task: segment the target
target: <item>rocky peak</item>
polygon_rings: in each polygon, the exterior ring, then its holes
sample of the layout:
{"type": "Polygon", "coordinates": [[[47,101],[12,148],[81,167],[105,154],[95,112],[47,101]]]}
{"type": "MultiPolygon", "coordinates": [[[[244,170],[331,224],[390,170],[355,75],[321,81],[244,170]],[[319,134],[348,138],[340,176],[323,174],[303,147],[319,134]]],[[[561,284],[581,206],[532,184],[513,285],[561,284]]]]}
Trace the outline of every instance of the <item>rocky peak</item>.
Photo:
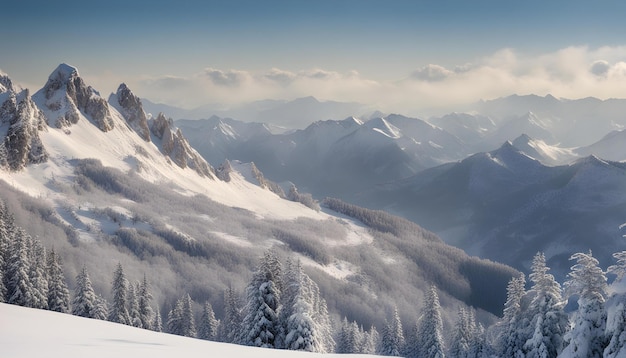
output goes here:
{"type": "Polygon", "coordinates": [[[49,111],[48,115],[52,117],[55,126],[60,127],[70,126],[77,123],[80,118],[80,113],[90,120],[101,130],[106,132],[112,129],[114,125],[110,110],[106,101],[91,86],[87,86],[79,75],[76,68],[66,64],[61,64],[51,73],[46,84],[38,94],[41,92],[45,98],[44,108],[49,111]]]}
{"type": "Polygon", "coordinates": [[[135,96],[126,84],[122,83],[118,88],[116,93],[111,95],[109,99],[109,103],[118,109],[129,125],[141,138],[147,142],[150,142],[150,130],[148,126],[147,117],[139,97],[135,96]]]}
{"type": "Polygon", "coordinates": [[[11,92],[15,92],[15,89],[11,80],[7,75],[1,72],[0,73],[0,93],[11,92]]]}
{"type": "Polygon", "coordinates": [[[149,125],[151,133],[160,141],[160,151],[167,156],[178,166],[184,169],[188,167],[197,172],[200,176],[212,177],[214,172],[212,167],[191,147],[186,139],[183,135],[180,129],[174,127],[172,119],[167,119],[163,113],[159,113],[158,117],[151,119],[149,125]]]}
{"type": "Polygon", "coordinates": [[[46,130],[45,116],[32,100],[27,89],[18,94],[11,92],[8,99],[4,102],[0,108],[0,120],[3,126],[8,126],[5,138],[0,145],[0,165],[5,168],[15,171],[23,169],[26,165],[41,163],[47,161],[48,155],[39,136],[39,131],[46,130]]]}

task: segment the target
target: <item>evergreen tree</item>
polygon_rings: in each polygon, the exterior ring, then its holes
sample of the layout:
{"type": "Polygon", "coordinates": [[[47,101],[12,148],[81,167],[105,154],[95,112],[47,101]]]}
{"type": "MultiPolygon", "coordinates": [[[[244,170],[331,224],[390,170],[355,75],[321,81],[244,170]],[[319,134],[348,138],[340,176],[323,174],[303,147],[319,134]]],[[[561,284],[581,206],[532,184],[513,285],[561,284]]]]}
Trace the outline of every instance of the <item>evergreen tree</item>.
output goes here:
{"type": "Polygon", "coordinates": [[[533,285],[530,290],[532,298],[528,309],[530,316],[530,336],[525,343],[524,348],[527,357],[555,357],[562,351],[564,343],[564,337],[567,331],[569,325],[568,318],[563,309],[566,302],[563,298],[560,285],[548,271],[544,254],[539,252],[534,257],[529,278],[533,285]]]}
{"type": "Polygon", "coordinates": [[[284,328],[284,348],[294,350],[301,350],[324,353],[333,351],[334,342],[330,333],[330,321],[327,314],[325,301],[319,295],[319,287],[302,270],[299,262],[295,265],[288,265],[288,270],[285,275],[284,290],[288,297],[280,312],[288,312],[288,316],[280,315],[287,320],[281,323],[284,328]]]}
{"type": "Polygon", "coordinates": [[[525,332],[529,322],[522,310],[522,300],[526,293],[525,288],[525,278],[523,275],[511,278],[507,287],[507,299],[504,305],[503,316],[497,327],[499,333],[495,348],[501,357],[523,358],[525,356],[523,348],[528,336],[525,332]]]}
{"type": "Polygon", "coordinates": [[[86,267],[83,266],[81,271],[76,278],[76,287],[74,293],[74,298],[72,302],[72,314],[77,316],[91,318],[100,318],[98,312],[98,298],[95,293],[92,286],[86,267]]]}
{"type": "Polygon", "coordinates": [[[462,307],[460,307],[451,346],[450,349],[450,356],[453,358],[468,358],[470,355],[473,336],[472,328],[473,324],[470,320],[470,316],[466,310],[462,307]]]}
{"type": "Polygon", "coordinates": [[[157,309],[154,316],[154,319],[151,325],[152,328],[151,329],[157,332],[162,332],[163,327],[162,325],[162,321],[161,317],[160,310],[157,309]]]}
{"type": "Polygon", "coordinates": [[[182,314],[181,318],[182,328],[182,335],[188,337],[196,337],[197,333],[196,334],[195,321],[193,312],[192,301],[190,295],[186,294],[182,299],[183,304],[182,307],[182,314]]]}
{"type": "Polygon", "coordinates": [[[7,289],[6,285],[5,280],[8,279],[7,274],[7,265],[9,258],[9,239],[7,225],[8,225],[7,220],[6,204],[0,204],[0,302],[6,302],[7,298],[7,289]]]}
{"type": "Polygon", "coordinates": [[[610,299],[610,303],[606,302],[615,308],[607,311],[606,335],[609,340],[608,346],[604,349],[604,358],[616,358],[626,356],[626,286],[623,281],[626,274],[626,250],[612,254],[617,261],[616,265],[611,265],[606,271],[616,275],[616,278],[612,285],[612,290],[613,294],[610,299]]]}
{"type": "Polygon", "coordinates": [[[151,293],[149,284],[147,279],[145,275],[138,289],[138,306],[139,316],[141,323],[141,327],[145,329],[152,329],[154,311],[153,310],[150,303],[153,298],[151,293]]]}
{"type": "Polygon", "coordinates": [[[241,330],[240,326],[242,321],[241,309],[237,295],[233,289],[230,286],[227,291],[224,292],[225,310],[225,315],[220,326],[220,341],[228,343],[241,343],[241,330]]]}
{"type": "Polygon", "coordinates": [[[428,358],[441,358],[445,357],[445,346],[443,338],[443,323],[441,315],[441,309],[438,297],[436,286],[432,286],[426,296],[425,304],[422,311],[422,315],[420,323],[419,336],[419,340],[421,352],[421,357],[428,358]]]}
{"type": "Polygon", "coordinates": [[[362,349],[361,353],[366,354],[372,354],[370,355],[376,354],[376,349],[378,345],[379,339],[379,334],[375,326],[371,326],[369,331],[364,333],[363,338],[362,349]]]}
{"type": "Polygon", "coordinates": [[[183,312],[183,303],[182,299],[178,299],[174,307],[169,312],[167,316],[167,332],[172,334],[184,336],[184,332],[182,320],[183,312]]]}
{"type": "Polygon", "coordinates": [[[215,317],[213,309],[210,303],[206,301],[203,307],[203,311],[199,325],[198,330],[198,338],[211,341],[215,341],[217,337],[218,326],[218,322],[215,317]]]}
{"type": "Polygon", "coordinates": [[[69,292],[64,276],[61,261],[55,252],[53,248],[48,255],[47,271],[48,281],[48,309],[54,311],[65,313],[69,312],[70,299],[69,292]]]}
{"type": "Polygon", "coordinates": [[[41,309],[48,309],[48,283],[46,271],[46,251],[40,242],[40,241],[27,235],[27,241],[30,265],[29,266],[28,274],[32,289],[32,300],[29,307],[41,309]]]}
{"type": "Polygon", "coordinates": [[[570,296],[578,294],[578,310],[576,311],[572,329],[568,336],[570,344],[563,350],[563,355],[569,357],[587,357],[591,358],[602,357],[604,350],[608,343],[605,335],[606,313],[604,305],[607,293],[607,280],[605,274],[598,265],[598,261],[593,257],[590,250],[589,254],[577,253],[571,256],[569,260],[576,260],[576,264],[572,267],[565,284],[566,290],[570,296]]]}
{"type": "Polygon", "coordinates": [[[109,321],[128,325],[132,324],[128,309],[128,282],[123,271],[121,263],[119,263],[114,273],[114,276],[112,284],[112,292],[113,300],[109,314],[109,321]]]}
{"type": "Polygon", "coordinates": [[[485,329],[481,323],[475,324],[475,327],[471,343],[469,357],[474,358],[478,358],[487,357],[491,356],[491,351],[487,342],[485,329]]]}
{"type": "Polygon", "coordinates": [[[404,348],[405,342],[402,325],[398,312],[397,307],[394,310],[393,316],[391,322],[386,322],[383,332],[381,342],[381,346],[378,354],[390,356],[400,356],[404,348]]]}
{"type": "Polygon", "coordinates": [[[408,358],[419,358],[421,353],[419,337],[419,321],[416,321],[412,328],[408,332],[406,338],[406,342],[403,353],[408,358]]]}
{"type": "Polygon", "coordinates": [[[268,348],[276,348],[276,340],[281,331],[281,325],[278,316],[278,312],[280,304],[280,292],[276,282],[281,281],[280,273],[277,269],[277,261],[272,253],[268,252],[263,257],[246,291],[247,295],[247,303],[245,309],[246,314],[243,321],[242,338],[242,343],[246,345],[268,348]]]}
{"type": "Polygon", "coordinates": [[[7,263],[7,273],[5,277],[7,293],[7,303],[14,304],[27,307],[31,307],[34,299],[34,290],[30,280],[29,272],[30,270],[30,262],[27,244],[27,234],[21,228],[16,228],[12,234],[13,240],[9,249],[9,259],[7,263]]]}
{"type": "Polygon", "coordinates": [[[100,295],[96,295],[96,299],[95,314],[93,318],[101,320],[107,320],[108,316],[109,316],[108,311],[108,304],[106,300],[101,296],[100,295]]]}
{"type": "Polygon", "coordinates": [[[130,320],[129,324],[135,327],[142,328],[142,321],[140,317],[138,300],[136,292],[138,291],[139,285],[138,282],[136,285],[130,284],[128,285],[127,296],[127,309],[129,316],[130,320]]]}

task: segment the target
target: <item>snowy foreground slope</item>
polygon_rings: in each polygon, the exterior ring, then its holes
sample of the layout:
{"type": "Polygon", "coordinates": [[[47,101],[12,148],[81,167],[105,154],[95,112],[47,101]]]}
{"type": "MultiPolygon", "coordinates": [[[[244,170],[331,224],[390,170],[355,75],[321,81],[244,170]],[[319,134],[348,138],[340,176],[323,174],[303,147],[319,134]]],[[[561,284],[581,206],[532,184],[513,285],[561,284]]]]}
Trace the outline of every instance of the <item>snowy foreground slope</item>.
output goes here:
{"type": "MultiPolygon", "coordinates": [[[[0,304],[0,347],[2,347],[2,357],[12,358],[31,357],[95,358],[124,357],[142,358],[179,357],[191,358],[198,357],[293,357],[310,358],[339,356],[334,354],[320,354],[301,352],[265,349],[206,341],[145,330],[104,321],[82,318],[71,315],[4,304],[0,304]]],[[[365,355],[353,355],[353,357],[365,357],[365,355]]]]}

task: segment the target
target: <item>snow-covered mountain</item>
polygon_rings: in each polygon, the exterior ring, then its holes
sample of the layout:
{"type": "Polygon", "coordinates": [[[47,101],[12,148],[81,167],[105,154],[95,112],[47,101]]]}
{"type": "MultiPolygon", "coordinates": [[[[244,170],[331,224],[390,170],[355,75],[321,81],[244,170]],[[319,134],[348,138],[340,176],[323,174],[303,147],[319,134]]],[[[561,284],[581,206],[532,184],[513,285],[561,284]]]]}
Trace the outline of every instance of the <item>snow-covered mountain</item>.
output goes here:
{"type": "Polygon", "coordinates": [[[570,164],[551,167],[543,164],[508,142],[495,151],[476,154],[456,163],[452,163],[426,170],[409,179],[376,187],[359,197],[359,204],[373,208],[384,209],[407,218],[437,233],[447,242],[462,248],[469,253],[506,263],[524,271],[528,269],[528,258],[538,251],[544,251],[558,277],[562,278],[569,269],[569,252],[592,250],[595,256],[605,263],[610,262],[610,254],[623,248],[621,224],[626,220],[626,166],[622,163],[606,161],[593,156],[580,159],[570,164]]]}
{"type": "MultiPolygon", "coordinates": [[[[106,100],[84,82],[76,68],[63,64],[54,70],[45,86],[31,98],[26,90],[17,92],[7,77],[2,77],[2,114],[6,164],[18,152],[21,165],[3,165],[0,173],[2,198],[18,224],[62,256],[70,286],[82,266],[88,265],[96,291],[107,297],[114,267],[122,262],[131,281],[147,274],[153,283],[155,299],[164,311],[185,291],[197,302],[212,301],[218,314],[223,314],[223,291],[228,287],[242,290],[261,252],[272,247],[280,256],[300,260],[327,299],[329,310],[338,321],[343,315],[364,325],[381,325],[396,304],[408,323],[415,318],[421,306],[419,299],[432,282],[438,285],[447,324],[452,321],[459,306],[474,305],[482,319],[488,321],[501,311],[507,281],[516,271],[503,265],[471,257],[410,222],[383,213],[335,203],[334,210],[327,206],[319,210],[282,198],[277,187],[261,173],[259,164],[233,162],[216,170],[202,158],[175,124],[162,113],[153,118],[146,114],[141,101],[123,84],[106,100]]],[[[222,140],[252,137],[245,143],[261,154],[271,149],[276,156],[264,158],[269,161],[281,156],[290,160],[292,152],[308,152],[308,160],[300,164],[320,170],[314,155],[334,156],[348,137],[357,144],[373,135],[381,148],[389,146],[398,153],[404,153],[399,143],[425,146],[436,153],[453,137],[425,123],[413,134],[403,122],[412,122],[409,118],[378,119],[368,125],[352,117],[344,121],[319,122],[305,130],[282,136],[259,134],[265,126],[248,127],[219,118],[207,126],[222,140]],[[424,130],[424,137],[414,138],[424,130]]],[[[378,165],[394,158],[380,158],[376,161],[365,161],[364,166],[378,165]]],[[[353,150],[344,146],[343,154],[353,150]]]]}
{"type": "Polygon", "coordinates": [[[322,101],[310,96],[287,101],[281,100],[263,100],[245,104],[229,109],[219,109],[209,105],[203,106],[190,110],[154,103],[148,100],[144,100],[147,112],[155,114],[161,112],[171,113],[172,118],[178,119],[186,119],[195,120],[204,119],[214,116],[235,118],[240,121],[265,123],[272,128],[272,132],[280,132],[280,128],[291,130],[305,127],[314,122],[331,119],[344,118],[367,111],[364,105],[356,103],[329,101],[322,101]]]}
{"type": "Polygon", "coordinates": [[[291,181],[317,196],[340,196],[345,199],[359,190],[375,184],[410,176],[424,169],[464,157],[468,154],[468,147],[454,135],[423,120],[397,115],[390,115],[384,118],[375,118],[365,121],[351,116],[341,121],[329,120],[312,123],[306,129],[277,135],[269,133],[257,124],[214,118],[205,122],[207,126],[181,122],[177,122],[194,147],[198,148],[201,154],[216,166],[225,159],[238,159],[245,162],[252,161],[271,179],[278,182],[291,181]]]}
{"type": "Polygon", "coordinates": [[[594,155],[604,159],[616,161],[626,161],[626,130],[622,129],[623,130],[616,130],[609,133],[600,140],[588,146],[577,148],[575,152],[579,155],[583,156],[594,155]]]}

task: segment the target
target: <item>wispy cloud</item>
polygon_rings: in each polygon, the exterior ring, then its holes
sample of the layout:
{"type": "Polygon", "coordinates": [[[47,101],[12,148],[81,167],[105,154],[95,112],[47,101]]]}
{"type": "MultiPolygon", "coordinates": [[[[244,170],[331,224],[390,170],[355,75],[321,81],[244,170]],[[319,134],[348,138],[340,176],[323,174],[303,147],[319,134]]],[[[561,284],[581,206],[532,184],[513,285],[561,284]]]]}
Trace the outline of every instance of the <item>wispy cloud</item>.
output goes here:
{"type": "Polygon", "coordinates": [[[429,109],[454,110],[480,99],[488,99],[515,94],[551,94],[558,97],[577,98],[592,96],[602,98],[625,97],[626,79],[626,47],[605,47],[594,49],[586,47],[568,47],[557,51],[541,54],[521,54],[513,49],[504,49],[473,61],[448,68],[440,64],[428,64],[417,67],[403,79],[375,80],[354,71],[341,72],[319,68],[303,69],[295,72],[277,68],[258,72],[241,69],[219,69],[208,67],[195,75],[187,77],[166,76],[136,81],[137,91],[141,96],[190,107],[208,103],[230,107],[239,103],[270,98],[287,100],[311,95],[320,99],[359,102],[384,111],[418,114],[429,109]]]}

